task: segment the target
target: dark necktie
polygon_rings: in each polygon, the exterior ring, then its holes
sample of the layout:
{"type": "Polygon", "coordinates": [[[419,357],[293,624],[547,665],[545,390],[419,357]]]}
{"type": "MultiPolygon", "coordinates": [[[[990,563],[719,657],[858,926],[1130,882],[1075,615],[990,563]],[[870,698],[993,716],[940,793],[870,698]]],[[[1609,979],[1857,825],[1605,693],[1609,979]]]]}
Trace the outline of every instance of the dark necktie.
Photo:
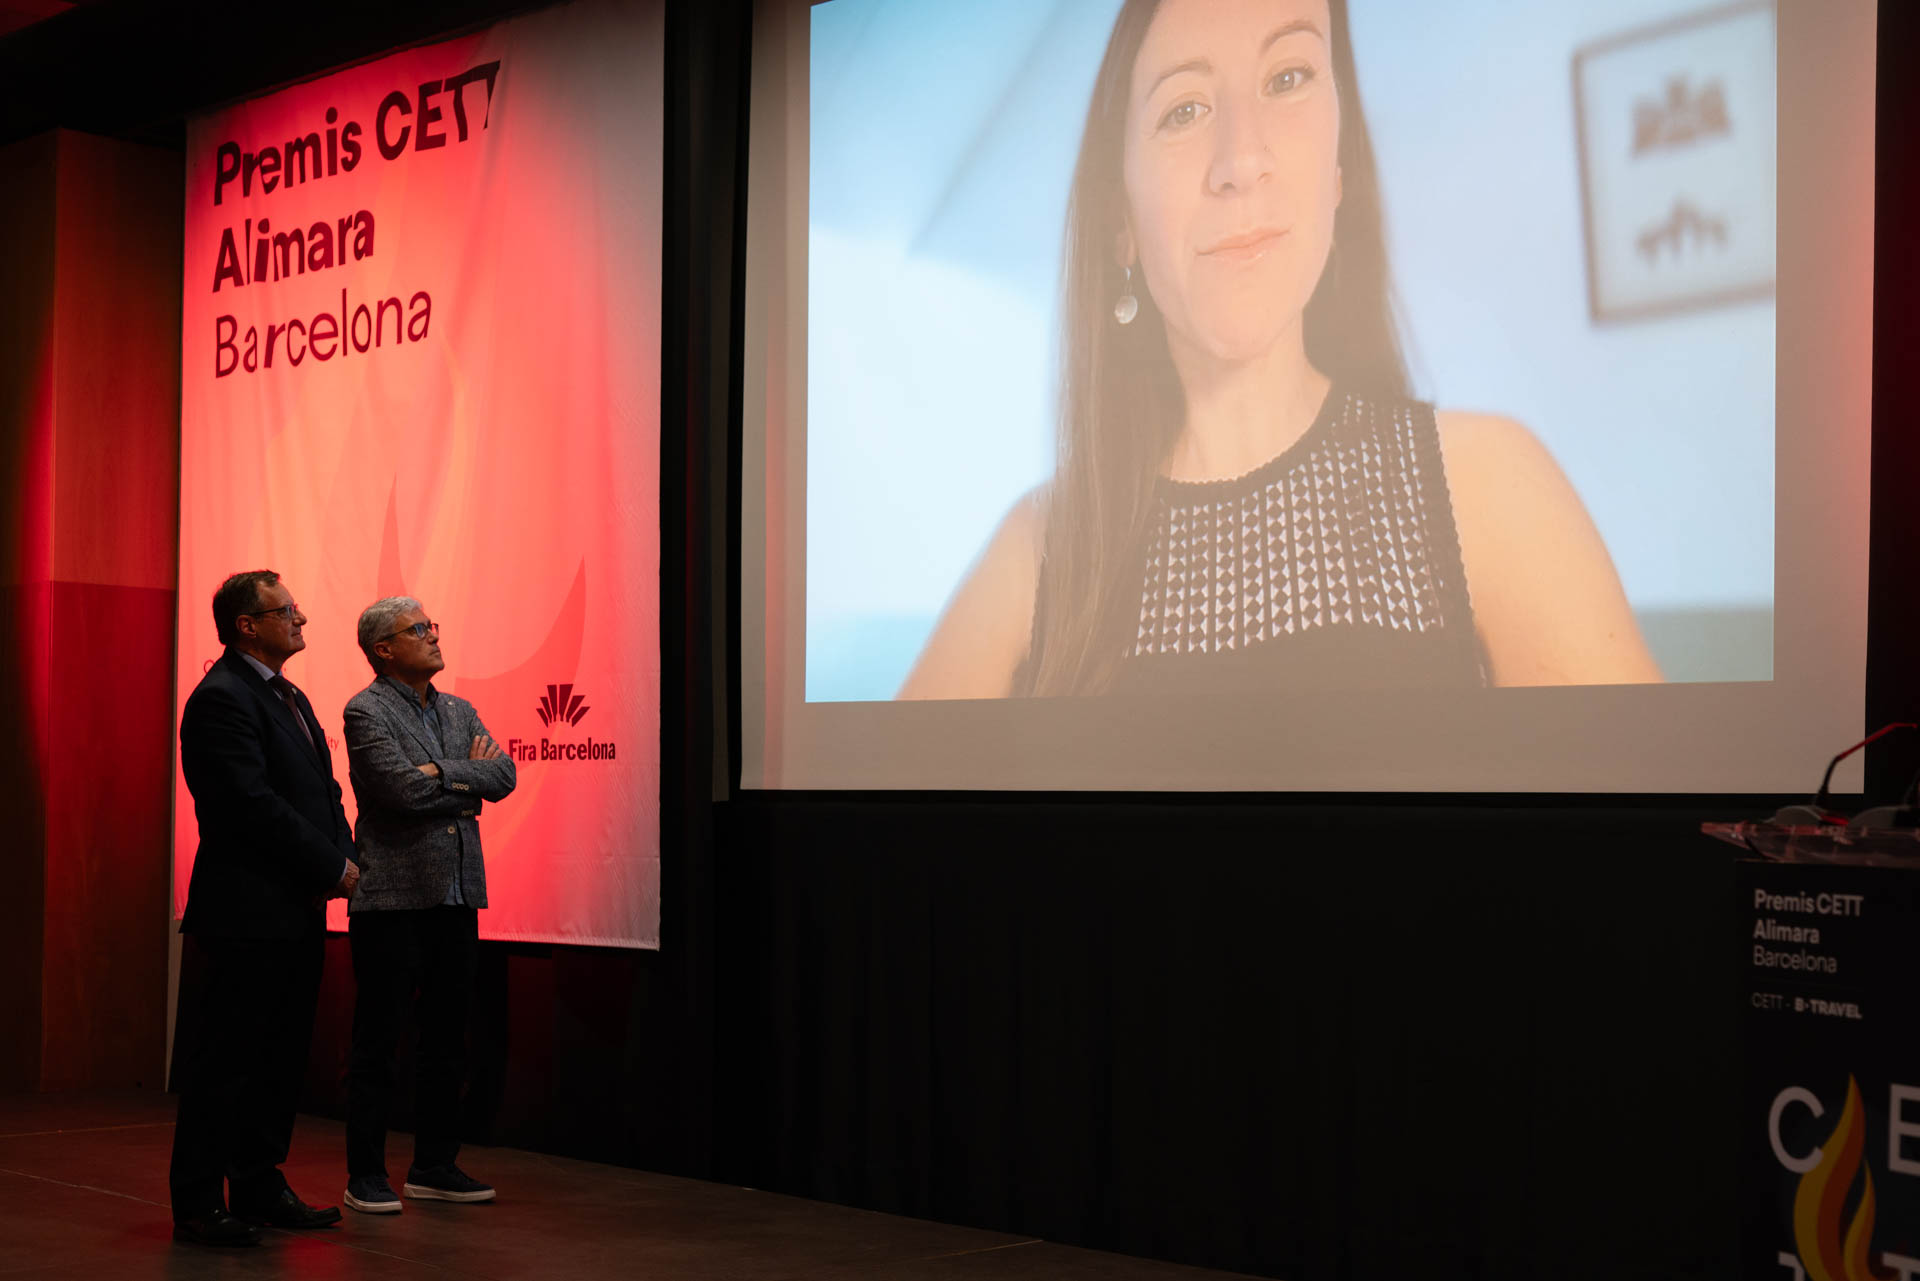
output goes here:
{"type": "Polygon", "coordinates": [[[289,680],[282,675],[276,674],[269,683],[292,713],[295,721],[300,728],[310,747],[318,754],[312,733],[299,709],[295,688],[289,680]]]}

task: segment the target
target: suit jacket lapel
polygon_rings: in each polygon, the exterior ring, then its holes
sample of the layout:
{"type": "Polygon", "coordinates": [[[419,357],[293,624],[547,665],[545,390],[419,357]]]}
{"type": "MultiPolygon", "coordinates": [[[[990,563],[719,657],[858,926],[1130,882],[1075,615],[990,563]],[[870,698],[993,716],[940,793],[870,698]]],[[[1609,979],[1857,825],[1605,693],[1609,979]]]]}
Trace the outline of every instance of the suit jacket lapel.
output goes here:
{"type": "Polygon", "coordinates": [[[444,695],[436,698],[437,718],[445,755],[441,759],[463,760],[467,758],[471,743],[461,743],[459,729],[453,724],[452,705],[444,695]]]}
{"type": "Polygon", "coordinates": [[[376,678],[376,685],[388,699],[390,707],[396,708],[396,713],[411,738],[427,751],[430,760],[444,759],[445,749],[442,744],[435,743],[428,734],[421,717],[417,701],[411,701],[410,691],[405,693],[386,677],[376,678]]]}
{"type": "Polygon", "coordinates": [[[309,700],[303,691],[296,691],[296,699],[299,705],[303,720],[311,735],[311,743],[323,773],[331,778],[331,767],[330,752],[324,731],[321,727],[309,700]]]}
{"type": "MultiPolygon", "coordinates": [[[[330,760],[325,758],[324,737],[310,715],[303,718],[312,734],[311,740],[293,718],[295,714],[273,688],[237,653],[231,654],[231,662],[257,698],[267,705],[270,720],[297,745],[301,753],[320,771],[331,779],[330,760]]],[[[303,693],[296,692],[296,701],[304,704],[306,700],[303,693]]]]}

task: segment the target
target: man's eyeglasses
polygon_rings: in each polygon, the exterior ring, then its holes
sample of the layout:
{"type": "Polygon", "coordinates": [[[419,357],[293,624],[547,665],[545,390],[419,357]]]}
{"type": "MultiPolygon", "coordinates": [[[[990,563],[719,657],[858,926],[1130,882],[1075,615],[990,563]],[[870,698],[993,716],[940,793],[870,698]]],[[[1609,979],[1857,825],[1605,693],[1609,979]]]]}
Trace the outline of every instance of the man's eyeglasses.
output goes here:
{"type": "Polygon", "coordinates": [[[296,612],[300,612],[300,607],[295,603],[290,603],[283,606],[265,610],[248,612],[241,615],[247,617],[278,617],[290,621],[296,612]]]}
{"type": "Polygon", "coordinates": [[[417,638],[423,639],[430,635],[437,635],[440,630],[439,623],[428,620],[415,623],[379,639],[390,640],[406,634],[410,634],[417,638]]]}

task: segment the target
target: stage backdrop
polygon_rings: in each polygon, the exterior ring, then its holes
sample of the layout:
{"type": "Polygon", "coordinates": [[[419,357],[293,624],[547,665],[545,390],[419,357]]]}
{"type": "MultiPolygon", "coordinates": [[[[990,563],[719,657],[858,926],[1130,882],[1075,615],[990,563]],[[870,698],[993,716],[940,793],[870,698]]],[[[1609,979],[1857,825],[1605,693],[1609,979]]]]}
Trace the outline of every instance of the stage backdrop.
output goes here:
{"type": "MultiPolygon", "coordinates": [[[[188,140],[183,352],[180,606],[176,711],[221,650],[211,620],[211,592],[232,571],[274,568],[311,619],[286,674],[309,694],[334,750],[335,775],[347,787],[341,708],[372,676],[353,638],[359,611],[383,595],[415,595],[442,626],[443,688],[468,699],[519,765],[518,791],[482,816],[491,906],[480,915],[483,938],[658,947],[658,431],[663,7],[592,0],[549,10],[302,84],[193,121],[188,140]]],[[[197,837],[191,797],[176,777],[174,911],[183,907],[197,837]]]]}

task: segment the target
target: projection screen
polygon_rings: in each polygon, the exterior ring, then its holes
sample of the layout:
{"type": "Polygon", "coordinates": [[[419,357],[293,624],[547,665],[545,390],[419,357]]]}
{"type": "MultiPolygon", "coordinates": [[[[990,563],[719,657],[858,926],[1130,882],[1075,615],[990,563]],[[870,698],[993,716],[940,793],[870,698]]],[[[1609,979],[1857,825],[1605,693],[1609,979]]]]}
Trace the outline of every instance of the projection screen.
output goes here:
{"type": "MultiPolygon", "coordinates": [[[[183,334],[181,550],[176,697],[182,705],[223,650],[208,603],[227,574],[275,569],[309,621],[285,674],[310,697],[353,818],[342,709],[375,678],[355,639],[360,612],[379,597],[412,596],[441,628],[439,690],[469,700],[518,773],[513,794],[478,808],[487,893],[483,938],[659,947],[658,415],[664,6],[581,0],[318,78],[189,122],[183,334]]],[[[174,912],[183,908],[197,839],[193,798],[176,782],[174,912]]],[[[344,926],[343,901],[332,901],[330,924],[344,926]]]]}
{"type": "Polygon", "coordinates": [[[1596,0],[1537,6],[1404,0],[827,1],[762,4],[756,22],[747,300],[742,593],[743,786],[788,788],[1748,792],[1810,790],[1826,757],[1859,736],[1863,703],[1871,345],[1875,7],[1859,0],[1830,5],[1596,0]]]}

